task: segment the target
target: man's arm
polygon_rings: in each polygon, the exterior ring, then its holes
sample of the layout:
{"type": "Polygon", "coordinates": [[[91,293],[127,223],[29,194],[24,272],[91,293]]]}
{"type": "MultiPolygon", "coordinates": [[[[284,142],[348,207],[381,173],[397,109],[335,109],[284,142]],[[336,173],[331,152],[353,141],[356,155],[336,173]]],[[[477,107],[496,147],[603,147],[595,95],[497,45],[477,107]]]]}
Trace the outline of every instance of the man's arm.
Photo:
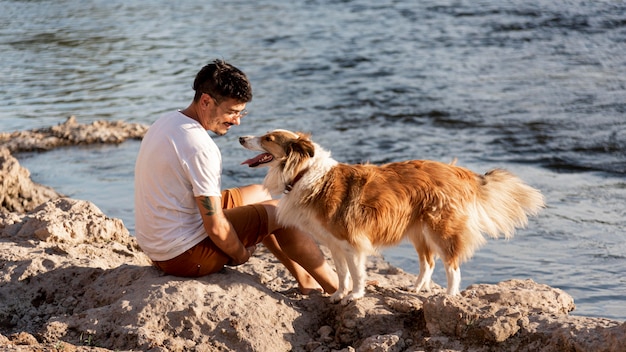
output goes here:
{"type": "Polygon", "coordinates": [[[254,247],[247,249],[239,239],[232,225],[225,216],[222,210],[220,197],[211,197],[201,196],[195,199],[203,220],[205,230],[212,241],[227,255],[231,258],[229,265],[238,265],[246,262],[254,251],[254,247]]]}

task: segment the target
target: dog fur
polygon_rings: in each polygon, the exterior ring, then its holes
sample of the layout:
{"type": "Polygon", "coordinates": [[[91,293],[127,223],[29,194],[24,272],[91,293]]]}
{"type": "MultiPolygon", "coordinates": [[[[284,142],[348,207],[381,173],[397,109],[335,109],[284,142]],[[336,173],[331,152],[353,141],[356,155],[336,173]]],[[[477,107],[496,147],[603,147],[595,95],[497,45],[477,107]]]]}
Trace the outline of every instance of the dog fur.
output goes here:
{"type": "Polygon", "coordinates": [[[261,136],[246,136],[238,138],[243,147],[263,153],[243,163],[253,167],[268,166],[269,170],[263,182],[273,195],[283,194],[278,207],[278,221],[284,225],[296,227],[311,234],[330,250],[339,279],[339,289],[330,297],[333,302],[341,300],[343,304],[362,297],[365,293],[366,257],[380,248],[397,245],[404,239],[410,240],[416,249],[420,265],[420,272],[414,287],[414,291],[429,290],[436,257],[442,258],[447,278],[447,294],[458,295],[461,278],[459,265],[470,258],[478,247],[487,242],[483,234],[493,238],[513,236],[515,228],[527,226],[527,215],[536,215],[545,203],[541,193],[507,171],[498,168],[481,175],[461,167],[429,160],[415,160],[389,163],[384,165],[362,164],[352,165],[338,162],[325,150],[311,140],[308,134],[283,130],[275,130],[261,136]]]}

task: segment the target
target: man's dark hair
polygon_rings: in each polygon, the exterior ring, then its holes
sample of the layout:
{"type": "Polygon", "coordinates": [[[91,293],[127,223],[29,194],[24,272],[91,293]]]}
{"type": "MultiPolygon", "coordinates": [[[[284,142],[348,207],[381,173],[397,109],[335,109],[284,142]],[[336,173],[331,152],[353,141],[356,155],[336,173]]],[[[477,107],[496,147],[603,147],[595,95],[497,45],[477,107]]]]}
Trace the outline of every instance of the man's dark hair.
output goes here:
{"type": "Polygon", "coordinates": [[[198,101],[203,93],[210,95],[218,104],[229,98],[234,99],[241,103],[246,103],[252,100],[252,89],[247,77],[241,70],[222,60],[215,60],[202,68],[197,74],[192,87],[195,91],[194,101],[198,101]]]}

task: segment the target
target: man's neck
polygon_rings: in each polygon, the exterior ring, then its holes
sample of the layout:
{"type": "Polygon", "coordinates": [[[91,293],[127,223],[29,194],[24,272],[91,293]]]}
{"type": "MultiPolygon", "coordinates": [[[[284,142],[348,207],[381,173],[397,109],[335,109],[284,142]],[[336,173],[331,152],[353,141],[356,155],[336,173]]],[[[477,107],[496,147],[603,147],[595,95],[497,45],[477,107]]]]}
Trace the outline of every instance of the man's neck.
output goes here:
{"type": "Polygon", "coordinates": [[[181,113],[194,120],[200,122],[198,116],[197,112],[194,106],[192,105],[191,105],[186,108],[182,110],[180,110],[181,113]]]}

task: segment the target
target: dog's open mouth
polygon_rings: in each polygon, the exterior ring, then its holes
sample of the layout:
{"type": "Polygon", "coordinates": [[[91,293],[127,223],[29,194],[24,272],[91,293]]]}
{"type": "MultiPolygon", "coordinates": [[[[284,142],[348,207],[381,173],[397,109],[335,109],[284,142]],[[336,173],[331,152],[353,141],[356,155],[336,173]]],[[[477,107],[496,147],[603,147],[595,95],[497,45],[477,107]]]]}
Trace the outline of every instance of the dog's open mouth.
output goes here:
{"type": "Polygon", "coordinates": [[[262,153],[252,158],[242,162],[242,164],[246,164],[250,167],[256,167],[263,164],[271,162],[274,159],[272,155],[268,153],[262,153]]]}

